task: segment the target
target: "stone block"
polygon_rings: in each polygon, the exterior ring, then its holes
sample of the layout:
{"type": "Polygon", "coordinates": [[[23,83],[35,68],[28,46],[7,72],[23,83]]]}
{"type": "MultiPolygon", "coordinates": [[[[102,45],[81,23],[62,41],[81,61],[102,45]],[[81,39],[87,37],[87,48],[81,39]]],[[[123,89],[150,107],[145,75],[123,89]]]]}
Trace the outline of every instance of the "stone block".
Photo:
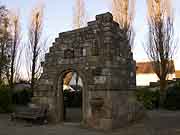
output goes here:
{"type": "Polygon", "coordinates": [[[111,119],[101,119],[100,122],[100,129],[105,130],[109,130],[113,129],[113,120],[111,119]]]}

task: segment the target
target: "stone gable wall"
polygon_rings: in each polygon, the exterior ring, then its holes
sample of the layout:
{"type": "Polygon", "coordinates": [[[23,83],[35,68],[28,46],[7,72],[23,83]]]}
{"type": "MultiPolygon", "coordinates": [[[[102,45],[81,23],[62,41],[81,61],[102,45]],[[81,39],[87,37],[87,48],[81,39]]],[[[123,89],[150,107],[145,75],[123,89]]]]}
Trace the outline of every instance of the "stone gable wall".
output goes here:
{"type": "MultiPolygon", "coordinates": [[[[43,64],[43,72],[41,77],[38,81],[36,85],[36,90],[34,93],[34,100],[40,102],[45,102],[49,103],[52,109],[54,108],[57,112],[56,106],[57,102],[57,92],[60,86],[58,84],[59,79],[64,72],[68,70],[76,70],[80,75],[85,84],[83,106],[84,106],[83,113],[84,117],[83,118],[86,122],[93,114],[88,112],[93,110],[91,110],[90,100],[95,96],[98,91],[103,94],[100,96],[102,99],[104,94],[107,96],[107,92],[124,91],[130,91],[136,87],[136,64],[134,60],[133,61],[133,56],[127,40],[126,35],[119,27],[118,23],[114,22],[111,13],[104,13],[106,14],[97,15],[95,21],[89,22],[87,27],[82,28],[71,31],[60,33],[58,38],[56,38],[54,43],[49,52],[45,56],[45,61],[43,64]]],[[[109,97],[104,97],[104,99],[108,99],[113,103],[105,106],[111,106],[116,101],[111,99],[112,97],[110,93],[109,97]]],[[[110,112],[113,110],[107,110],[110,112]]]]}

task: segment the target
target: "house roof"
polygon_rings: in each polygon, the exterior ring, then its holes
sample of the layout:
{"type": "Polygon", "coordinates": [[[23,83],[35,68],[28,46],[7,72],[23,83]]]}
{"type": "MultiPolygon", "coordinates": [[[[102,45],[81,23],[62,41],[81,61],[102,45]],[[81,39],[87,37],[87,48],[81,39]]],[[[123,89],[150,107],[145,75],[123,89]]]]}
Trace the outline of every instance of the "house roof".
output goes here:
{"type": "Polygon", "coordinates": [[[141,63],[136,63],[136,73],[153,73],[153,69],[151,63],[152,62],[139,62],[141,63]]]}
{"type": "Polygon", "coordinates": [[[180,78],[180,70],[177,70],[176,72],[175,70],[176,78],[180,78]]]}
{"type": "MultiPolygon", "coordinates": [[[[152,62],[138,62],[140,63],[136,63],[136,73],[139,74],[147,74],[154,73],[152,65],[152,62]]],[[[172,60],[170,66],[172,67],[170,72],[171,74],[175,72],[175,68],[174,63],[172,60]]]]}

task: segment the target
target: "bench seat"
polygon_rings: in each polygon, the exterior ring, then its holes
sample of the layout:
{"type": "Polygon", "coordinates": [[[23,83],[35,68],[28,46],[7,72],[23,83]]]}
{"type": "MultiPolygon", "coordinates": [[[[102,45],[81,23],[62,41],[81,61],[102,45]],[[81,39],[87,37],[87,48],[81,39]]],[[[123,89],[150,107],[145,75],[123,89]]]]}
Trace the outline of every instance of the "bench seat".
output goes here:
{"type": "Polygon", "coordinates": [[[48,106],[42,105],[36,108],[29,108],[25,111],[17,111],[11,114],[11,120],[20,119],[24,119],[28,120],[26,119],[31,120],[38,121],[40,120],[42,122],[47,119],[47,116],[48,106]]]}

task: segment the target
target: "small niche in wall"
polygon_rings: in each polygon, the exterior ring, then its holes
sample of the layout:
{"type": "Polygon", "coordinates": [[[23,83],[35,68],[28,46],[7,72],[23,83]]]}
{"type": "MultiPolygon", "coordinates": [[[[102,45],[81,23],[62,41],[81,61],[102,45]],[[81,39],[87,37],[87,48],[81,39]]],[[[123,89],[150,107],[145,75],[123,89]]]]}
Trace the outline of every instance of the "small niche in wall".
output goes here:
{"type": "Polygon", "coordinates": [[[87,55],[86,48],[81,47],[80,50],[80,56],[85,57],[87,55]]]}
{"type": "Polygon", "coordinates": [[[64,52],[64,58],[74,58],[74,50],[72,49],[66,49],[64,52]]]}

